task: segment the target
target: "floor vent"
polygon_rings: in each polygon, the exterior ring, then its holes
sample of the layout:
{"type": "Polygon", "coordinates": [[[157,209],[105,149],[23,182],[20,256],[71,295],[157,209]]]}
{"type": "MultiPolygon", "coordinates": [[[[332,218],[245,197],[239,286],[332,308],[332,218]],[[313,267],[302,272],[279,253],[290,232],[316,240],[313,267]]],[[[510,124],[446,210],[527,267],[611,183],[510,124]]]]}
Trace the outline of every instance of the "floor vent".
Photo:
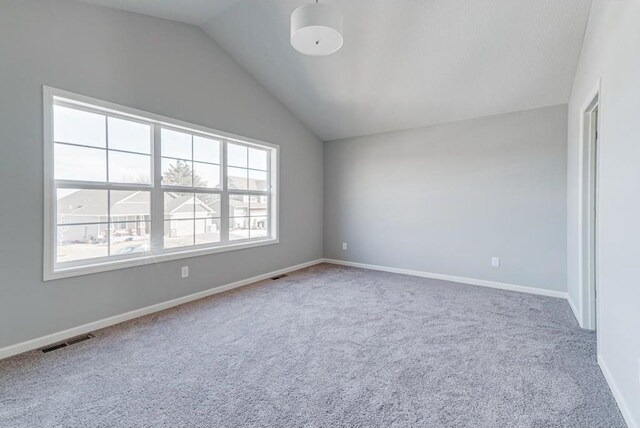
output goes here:
{"type": "Polygon", "coordinates": [[[91,334],[87,334],[85,335],[73,338],[67,341],[67,345],[72,345],[78,343],[94,338],[95,336],[91,334]]]}
{"type": "Polygon", "coordinates": [[[72,338],[65,342],[55,344],[51,346],[41,349],[42,352],[45,353],[51,352],[65,347],[85,341],[96,337],[92,334],[87,334],[85,335],[79,336],[72,338]]]}
{"type": "Polygon", "coordinates": [[[42,349],[42,352],[45,353],[51,352],[64,347],[69,346],[65,343],[62,343],[55,345],[45,348],[42,349]]]}
{"type": "Polygon", "coordinates": [[[271,278],[271,280],[276,280],[289,276],[286,274],[282,274],[271,278]]]}

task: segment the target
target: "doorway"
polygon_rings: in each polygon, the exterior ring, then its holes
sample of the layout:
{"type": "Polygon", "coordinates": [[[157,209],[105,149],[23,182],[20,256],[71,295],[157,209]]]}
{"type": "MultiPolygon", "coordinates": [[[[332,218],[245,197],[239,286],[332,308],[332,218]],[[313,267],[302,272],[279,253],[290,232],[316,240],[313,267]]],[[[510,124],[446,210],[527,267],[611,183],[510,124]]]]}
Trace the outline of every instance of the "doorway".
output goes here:
{"type": "Polygon", "coordinates": [[[598,157],[599,149],[599,119],[600,113],[599,94],[597,91],[587,106],[584,110],[583,125],[583,154],[582,163],[583,167],[582,206],[582,273],[581,290],[582,306],[585,310],[583,315],[584,321],[584,327],[593,330],[597,330],[598,286],[598,171],[599,161],[598,157]]]}

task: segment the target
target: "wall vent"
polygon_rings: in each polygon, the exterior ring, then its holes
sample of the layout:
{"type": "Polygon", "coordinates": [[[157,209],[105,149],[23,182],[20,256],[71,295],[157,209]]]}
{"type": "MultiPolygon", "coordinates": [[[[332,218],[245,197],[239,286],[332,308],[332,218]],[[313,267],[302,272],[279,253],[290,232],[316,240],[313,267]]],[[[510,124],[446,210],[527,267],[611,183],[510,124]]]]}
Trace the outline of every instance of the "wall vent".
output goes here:
{"type": "Polygon", "coordinates": [[[282,274],[271,278],[271,280],[276,280],[289,276],[286,274],[282,274]]]}
{"type": "Polygon", "coordinates": [[[91,339],[95,337],[93,334],[85,334],[87,335],[78,336],[70,339],[65,342],[58,343],[48,347],[40,349],[43,353],[47,353],[78,343],[91,339]]]}

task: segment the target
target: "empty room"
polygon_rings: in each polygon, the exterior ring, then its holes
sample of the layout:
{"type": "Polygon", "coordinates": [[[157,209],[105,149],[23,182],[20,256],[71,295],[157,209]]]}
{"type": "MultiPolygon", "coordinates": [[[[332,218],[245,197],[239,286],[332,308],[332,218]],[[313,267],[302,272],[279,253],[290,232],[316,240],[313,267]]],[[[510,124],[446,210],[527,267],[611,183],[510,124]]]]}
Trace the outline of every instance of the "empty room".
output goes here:
{"type": "Polygon", "coordinates": [[[640,428],[640,0],[0,0],[0,428],[93,427],[509,427],[640,428]]]}

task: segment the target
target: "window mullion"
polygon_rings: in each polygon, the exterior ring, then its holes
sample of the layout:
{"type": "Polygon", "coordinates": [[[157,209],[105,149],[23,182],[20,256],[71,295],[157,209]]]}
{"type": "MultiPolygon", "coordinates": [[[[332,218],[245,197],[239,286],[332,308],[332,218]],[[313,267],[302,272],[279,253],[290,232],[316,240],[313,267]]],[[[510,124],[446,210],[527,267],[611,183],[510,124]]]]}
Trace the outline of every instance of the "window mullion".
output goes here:
{"type": "Polygon", "coordinates": [[[109,155],[109,128],[108,117],[109,116],[105,115],[105,145],[106,167],[106,181],[108,184],[110,180],[109,155]]]}
{"type": "Polygon", "coordinates": [[[161,149],[160,126],[155,123],[152,127],[153,148],[152,146],[152,160],[153,164],[152,168],[153,186],[151,193],[151,249],[152,253],[157,254],[161,253],[163,249],[164,221],[163,195],[162,188],[161,163],[161,149]]]}
{"type": "Polygon", "coordinates": [[[272,185],[272,160],[271,158],[272,154],[270,150],[267,153],[267,229],[268,237],[271,238],[273,234],[273,211],[272,196],[273,192],[272,185]]]}
{"type": "Polygon", "coordinates": [[[220,233],[221,243],[229,243],[229,226],[230,222],[229,215],[229,195],[227,173],[227,140],[221,140],[221,148],[222,152],[221,156],[222,184],[221,211],[220,219],[221,225],[221,229],[220,233]]]}
{"type": "Polygon", "coordinates": [[[269,192],[267,191],[244,190],[240,189],[233,189],[235,190],[230,190],[229,193],[237,195],[258,195],[265,196],[269,195],[269,192]]]}
{"type": "MultiPolygon", "coordinates": [[[[107,216],[106,220],[107,224],[107,228],[106,232],[107,236],[107,256],[111,256],[111,190],[107,189],[107,216]]],[[[107,187],[109,187],[110,176],[109,159],[109,122],[108,115],[105,115],[105,145],[106,167],[106,179],[107,187]]]]}
{"type": "Polygon", "coordinates": [[[196,177],[195,171],[194,152],[194,136],[195,135],[191,134],[191,178],[192,188],[189,190],[192,192],[193,204],[192,217],[193,229],[192,244],[195,245],[196,243],[196,195],[195,191],[196,187],[195,177],[196,177]]]}

